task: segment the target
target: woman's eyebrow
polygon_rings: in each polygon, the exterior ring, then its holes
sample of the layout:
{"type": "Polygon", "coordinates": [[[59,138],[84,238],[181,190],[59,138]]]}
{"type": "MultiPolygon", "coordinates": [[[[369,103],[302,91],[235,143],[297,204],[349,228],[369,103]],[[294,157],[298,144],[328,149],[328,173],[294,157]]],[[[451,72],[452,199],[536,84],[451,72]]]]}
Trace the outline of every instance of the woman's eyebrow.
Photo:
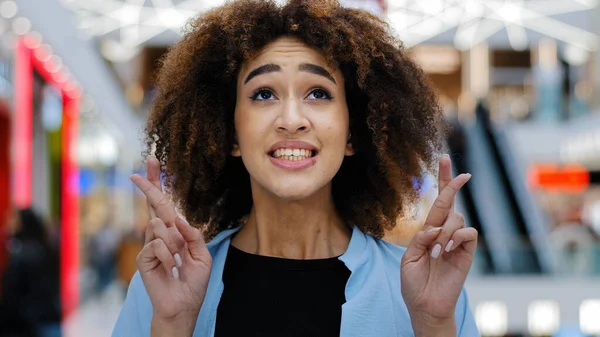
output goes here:
{"type": "MultiPolygon", "coordinates": [[[[337,83],[329,71],[328,72],[325,68],[314,64],[304,63],[299,65],[298,69],[301,71],[307,72],[325,77],[334,83],[337,84],[337,83]]],[[[273,64],[267,64],[259,67],[251,71],[245,79],[244,84],[248,83],[252,79],[257,76],[268,73],[273,72],[280,71],[281,67],[277,65],[273,64]]]]}
{"type": "Polygon", "coordinates": [[[272,72],[280,71],[281,67],[277,65],[273,64],[267,64],[259,67],[251,71],[247,76],[244,82],[244,84],[248,83],[251,79],[259,75],[260,75],[272,72]]]}
{"type": "Polygon", "coordinates": [[[314,64],[304,63],[305,64],[300,64],[298,68],[301,71],[303,71],[311,73],[325,77],[334,83],[337,84],[337,83],[329,71],[328,71],[323,67],[314,64]]]}

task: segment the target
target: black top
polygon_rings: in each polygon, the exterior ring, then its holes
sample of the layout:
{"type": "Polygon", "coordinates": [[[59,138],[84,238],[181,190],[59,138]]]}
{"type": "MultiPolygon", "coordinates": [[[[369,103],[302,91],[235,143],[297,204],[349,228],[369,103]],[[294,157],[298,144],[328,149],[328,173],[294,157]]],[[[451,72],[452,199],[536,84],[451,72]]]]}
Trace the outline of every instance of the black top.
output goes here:
{"type": "Polygon", "coordinates": [[[340,336],[341,307],[345,300],[345,287],[351,271],[337,258],[310,260],[296,260],[263,256],[246,253],[230,245],[223,273],[224,290],[218,308],[217,313],[215,337],[262,336],[340,336]]]}
{"type": "Polygon", "coordinates": [[[22,337],[37,336],[35,329],[45,324],[60,323],[61,317],[59,271],[59,254],[53,247],[46,247],[32,240],[22,240],[14,238],[9,243],[9,257],[8,266],[2,275],[0,271],[1,280],[0,299],[0,336],[22,337]]]}

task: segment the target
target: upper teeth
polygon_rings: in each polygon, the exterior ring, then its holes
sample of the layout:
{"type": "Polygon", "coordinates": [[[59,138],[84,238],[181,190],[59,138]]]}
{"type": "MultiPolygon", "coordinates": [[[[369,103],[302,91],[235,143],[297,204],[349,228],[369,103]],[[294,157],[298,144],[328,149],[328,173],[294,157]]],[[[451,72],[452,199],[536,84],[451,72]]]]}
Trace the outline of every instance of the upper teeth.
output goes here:
{"type": "Polygon", "coordinates": [[[275,156],[273,157],[290,156],[294,156],[298,157],[300,156],[304,157],[308,157],[312,156],[312,151],[307,149],[295,149],[286,148],[282,148],[275,150],[273,154],[275,156]]]}

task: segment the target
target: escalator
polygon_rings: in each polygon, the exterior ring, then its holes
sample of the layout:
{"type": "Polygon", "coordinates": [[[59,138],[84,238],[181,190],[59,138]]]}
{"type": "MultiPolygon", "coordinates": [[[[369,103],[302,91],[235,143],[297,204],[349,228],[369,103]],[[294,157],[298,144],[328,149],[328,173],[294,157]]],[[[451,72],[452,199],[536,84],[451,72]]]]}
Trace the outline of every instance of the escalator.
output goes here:
{"type": "Polygon", "coordinates": [[[529,265],[520,266],[522,271],[532,273],[542,273],[546,274],[552,272],[552,258],[548,238],[548,230],[547,225],[549,221],[531,192],[527,189],[526,180],[527,180],[525,171],[520,168],[514,151],[503,129],[499,128],[490,128],[488,133],[494,147],[494,152],[499,161],[502,165],[503,174],[502,176],[509,194],[511,204],[518,217],[519,232],[524,239],[521,244],[517,249],[520,254],[528,256],[528,260],[523,261],[534,261],[529,265]]]}
{"type": "MultiPolygon", "coordinates": [[[[478,248],[472,268],[472,273],[481,275],[492,274],[494,271],[493,264],[488,247],[483,237],[484,230],[483,230],[480,219],[478,215],[473,197],[472,184],[468,183],[460,190],[455,199],[455,207],[456,211],[464,215],[466,224],[476,229],[480,236],[478,244],[478,248]]],[[[457,174],[469,172],[466,162],[467,155],[466,151],[466,142],[465,129],[459,124],[454,124],[447,140],[449,150],[453,165],[453,171],[457,174]]]]}
{"type": "Polygon", "coordinates": [[[476,112],[477,118],[472,124],[455,126],[454,137],[459,137],[460,141],[449,139],[450,152],[457,172],[468,172],[473,175],[470,182],[461,190],[461,199],[462,211],[468,219],[470,225],[478,230],[480,234],[478,253],[480,271],[484,274],[534,274],[547,272],[549,268],[549,258],[545,246],[545,238],[541,225],[542,219],[526,188],[524,178],[517,173],[511,150],[502,133],[496,130],[489,120],[487,111],[480,104],[476,112]]]}

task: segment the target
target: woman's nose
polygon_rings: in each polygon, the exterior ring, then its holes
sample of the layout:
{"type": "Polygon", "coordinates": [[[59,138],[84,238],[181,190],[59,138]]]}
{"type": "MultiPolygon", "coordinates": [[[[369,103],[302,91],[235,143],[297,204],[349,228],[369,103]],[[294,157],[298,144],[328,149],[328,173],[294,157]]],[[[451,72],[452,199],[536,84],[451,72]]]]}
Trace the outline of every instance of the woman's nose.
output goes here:
{"type": "Polygon", "coordinates": [[[286,101],[283,105],[277,120],[277,130],[292,133],[309,130],[310,124],[305,116],[300,102],[294,99],[291,99],[286,101]]]}

